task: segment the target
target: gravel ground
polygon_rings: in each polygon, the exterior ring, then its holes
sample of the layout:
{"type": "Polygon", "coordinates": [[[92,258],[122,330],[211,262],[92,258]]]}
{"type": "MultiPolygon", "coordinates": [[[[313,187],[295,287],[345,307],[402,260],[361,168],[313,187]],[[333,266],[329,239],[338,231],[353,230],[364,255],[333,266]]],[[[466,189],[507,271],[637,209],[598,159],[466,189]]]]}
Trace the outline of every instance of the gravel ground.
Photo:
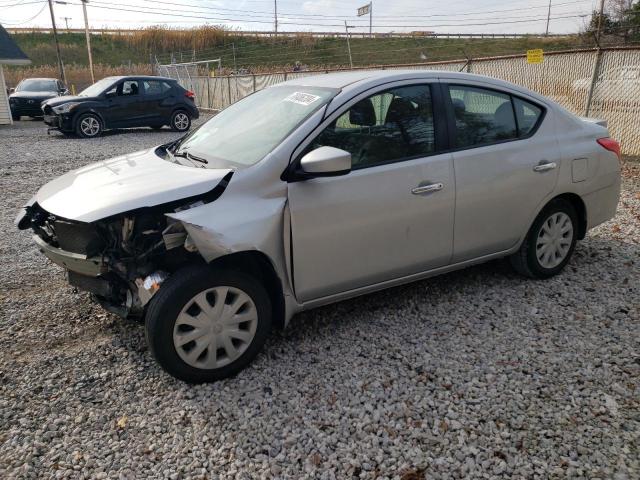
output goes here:
{"type": "Polygon", "coordinates": [[[176,133],[131,130],[88,141],[46,135],[38,122],[21,122],[17,127],[0,129],[1,201],[0,212],[0,478],[402,478],[575,478],[640,479],[640,163],[629,163],[625,170],[623,198],[617,217],[589,234],[578,246],[571,263],[562,275],[546,281],[526,280],[514,275],[503,260],[312,311],[296,317],[286,331],[273,334],[255,363],[235,378],[210,385],[188,386],[169,377],[153,361],[145,345],[142,325],[110,316],[67,285],[62,270],[49,264],[35,249],[27,233],[14,230],[12,220],[20,206],[46,181],[74,167],[170,140],[176,133]]]}

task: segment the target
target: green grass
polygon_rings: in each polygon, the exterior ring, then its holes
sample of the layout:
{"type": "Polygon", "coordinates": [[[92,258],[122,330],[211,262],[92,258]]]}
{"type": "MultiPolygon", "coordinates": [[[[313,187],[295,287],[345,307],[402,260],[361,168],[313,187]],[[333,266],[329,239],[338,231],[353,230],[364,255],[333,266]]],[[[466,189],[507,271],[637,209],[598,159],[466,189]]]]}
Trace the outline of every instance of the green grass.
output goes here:
{"type": "MultiPolygon", "coordinates": [[[[166,30],[164,36],[161,28],[159,35],[157,29],[153,35],[146,30],[130,35],[91,35],[94,63],[113,66],[149,63],[151,53],[156,54],[163,63],[174,59],[178,62],[222,57],[222,65],[227,68],[246,67],[256,71],[293,65],[296,61],[309,66],[324,67],[349,64],[346,38],[315,38],[302,34],[298,37],[273,39],[235,36],[231,31],[208,36],[207,32],[166,30]],[[185,47],[197,44],[199,48],[195,50],[185,47]]],[[[474,57],[523,53],[529,48],[542,48],[546,50],[570,49],[584,46],[581,36],[544,38],[534,37],[514,39],[472,39],[456,38],[446,39],[424,38],[351,38],[351,48],[354,65],[413,63],[474,57]]],[[[18,44],[32,60],[34,66],[54,65],[56,56],[52,34],[46,33],[24,33],[12,35],[18,44]]],[[[59,37],[64,64],[84,65],[88,63],[84,34],[60,32],[59,37]]]]}

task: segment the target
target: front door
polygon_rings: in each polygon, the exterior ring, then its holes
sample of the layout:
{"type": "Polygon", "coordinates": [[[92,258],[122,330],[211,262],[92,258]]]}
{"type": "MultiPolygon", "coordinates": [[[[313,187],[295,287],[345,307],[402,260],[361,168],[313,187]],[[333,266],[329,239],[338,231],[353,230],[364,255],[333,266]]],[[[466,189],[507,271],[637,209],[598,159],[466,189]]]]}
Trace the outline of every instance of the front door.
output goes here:
{"type": "Polygon", "coordinates": [[[456,183],[456,204],[453,263],[459,262],[507,250],[515,246],[528,230],[532,217],[545,199],[555,189],[560,163],[560,152],[551,118],[544,119],[544,106],[502,91],[482,88],[467,83],[444,86],[446,100],[450,100],[450,122],[455,150],[453,154],[456,183]]]}
{"type": "Polygon", "coordinates": [[[434,118],[432,87],[427,84],[413,84],[384,90],[369,96],[363,95],[355,99],[344,109],[328,119],[323,130],[312,140],[301,155],[321,146],[332,146],[352,153],[352,171],[345,176],[313,179],[288,184],[291,217],[294,283],[297,300],[304,302],[386,281],[446,265],[451,259],[455,192],[452,158],[448,153],[439,154],[440,137],[434,118]]]}
{"type": "Polygon", "coordinates": [[[144,117],[144,110],[141,106],[142,93],[140,89],[140,82],[137,80],[124,80],[113,87],[111,91],[107,92],[108,97],[104,114],[106,124],[107,128],[114,128],[119,127],[124,128],[129,127],[133,127],[141,125],[144,117]]]}

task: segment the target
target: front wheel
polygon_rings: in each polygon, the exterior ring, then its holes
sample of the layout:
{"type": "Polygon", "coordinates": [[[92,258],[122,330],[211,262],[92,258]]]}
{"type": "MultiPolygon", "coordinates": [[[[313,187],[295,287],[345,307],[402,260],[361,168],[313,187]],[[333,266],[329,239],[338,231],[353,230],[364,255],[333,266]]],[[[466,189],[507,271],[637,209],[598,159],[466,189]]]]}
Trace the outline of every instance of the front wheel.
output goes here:
{"type": "Polygon", "coordinates": [[[12,115],[12,120],[15,121],[19,121],[21,117],[20,115],[16,114],[12,114],[11,117],[12,115]]]}
{"type": "Polygon", "coordinates": [[[98,116],[91,113],[87,113],[80,116],[77,121],[76,128],[76,134],[81,137],[88,138],[92,138],[96,137],[100,135],[103,129],[102,122],[98,116]]]}
{"type": "Polygon", "coordinates": [[[236,374],[250,363],[263,347],[271,327],[271,304],[265,288],[253,277],[234,271],[215,271],[205,265],[180,270],[168,278],[150,302],[146,320],[146,336],[150,350],[163,369],[176,378],[191,383],[209,382],[226,378],[236,374]]]}
{"type": "Polygon", "coordinates": [[[189,114],[183,110],[178,110],[173,113],[171,119],[171,126],[172,130],[182,132],[189,130],[191,125],[191,119],[189,114]]]}
{"type": "Polygon", "coordinates": [[[518,252],[510,257],[511,264],[518,273],[533,278],[547,278],[559,273],[569,261],[575,248],[577,237],[578,225],[576,211],[572,204],[562,199],[556,199],[548,204],[536,218],[518,252]]]}

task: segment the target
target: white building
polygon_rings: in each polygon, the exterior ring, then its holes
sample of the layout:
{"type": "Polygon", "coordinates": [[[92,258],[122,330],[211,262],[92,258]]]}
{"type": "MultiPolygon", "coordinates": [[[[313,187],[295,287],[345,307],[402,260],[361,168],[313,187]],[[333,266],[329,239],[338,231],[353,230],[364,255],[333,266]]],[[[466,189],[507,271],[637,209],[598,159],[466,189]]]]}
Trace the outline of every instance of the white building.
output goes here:
{"type": "Polygon", "coordinates": [[[13,123],[9,105],[7,88],[4,76],[3,65],[26,65],[32,63],[26,55],[11,38],[6,30],[0,24],[0,125],[9,125],[13,123]]]}

